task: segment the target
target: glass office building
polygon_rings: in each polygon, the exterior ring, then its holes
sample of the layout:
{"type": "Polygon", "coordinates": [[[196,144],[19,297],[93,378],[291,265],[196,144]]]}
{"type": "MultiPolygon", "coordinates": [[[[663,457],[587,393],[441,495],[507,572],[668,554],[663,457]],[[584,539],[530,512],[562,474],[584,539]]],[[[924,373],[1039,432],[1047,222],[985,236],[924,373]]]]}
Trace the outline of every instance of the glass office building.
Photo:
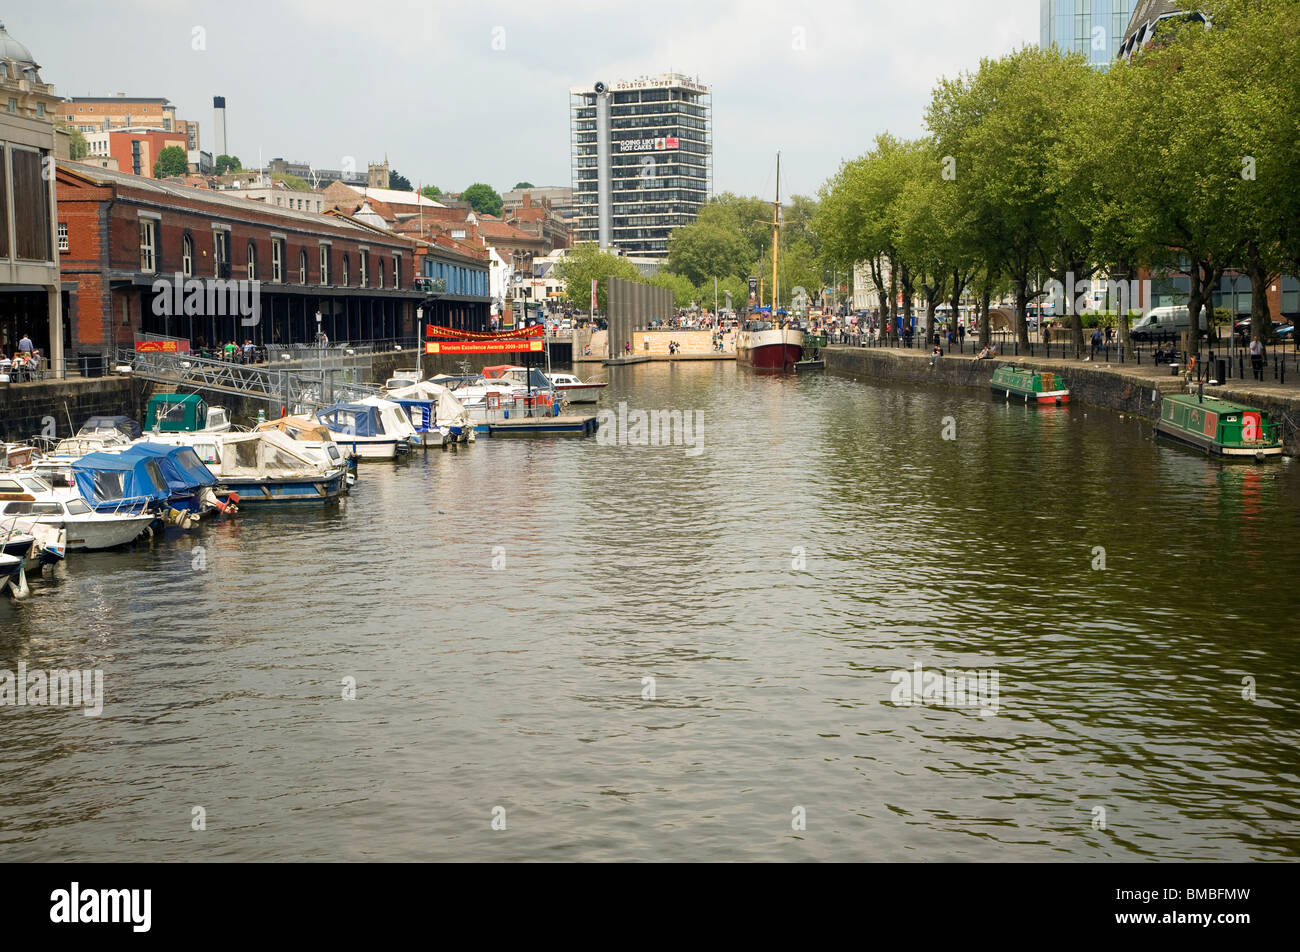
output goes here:
{"type": "Polygon", "coordinates": [[[1098,68],[1105,69],[1117,57],[1137,0],[1040,0],[1040,46],[1045,49],[1053,45],[1063,50],[1081,52],[1098,68]]]}
{"type": "Polygon", "coordinates": [[[610,243],[628,256],[666,258],[668,239],[674,229],[694,222],[700,207],[709,200],[712,188],[711,88],[675,73],[608,85],[609,129],[608,155],[602,157],[597,115],[598,95],[594,86],[570,89],[572,185],[574,203],[577,207],[576,242],[599,242],[599,203],[598,170],[604,157],[610,170],[610,243]]]}

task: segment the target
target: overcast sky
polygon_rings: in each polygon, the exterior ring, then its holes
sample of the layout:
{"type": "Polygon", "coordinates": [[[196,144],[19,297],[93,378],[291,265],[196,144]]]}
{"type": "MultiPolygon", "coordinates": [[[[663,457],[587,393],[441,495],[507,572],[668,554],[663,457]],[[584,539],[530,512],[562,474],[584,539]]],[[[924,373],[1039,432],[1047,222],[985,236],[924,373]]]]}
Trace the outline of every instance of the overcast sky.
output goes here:
{"type": "Polygon", "coordinates": [[[596,0],[408,2],[393,0],[233,0],[196,4],[164,0],[117,0],[109,4],[46,0],[14,7],[3,14],[9,34],[27,45],[60,95],[162,96],[176,104],[179,117],[199,121],[204,150],[213,146],[212,95],[227,96],[230,149],[248,166],[277,156],[337,169],[351,156],[358,168],[383,158],[413,181],[455,192],[478,180],[504,191],[518,181],[569,185],[568,88],[676,70],[714,87],[714,190],[771,195],[775,151],[782,150],[782,193],[813,194],[843,159],[860,155],[879,131],[916,135],[935,79],[977,67],[980,59],[1038,42],[1037,0],[596,0]]]}

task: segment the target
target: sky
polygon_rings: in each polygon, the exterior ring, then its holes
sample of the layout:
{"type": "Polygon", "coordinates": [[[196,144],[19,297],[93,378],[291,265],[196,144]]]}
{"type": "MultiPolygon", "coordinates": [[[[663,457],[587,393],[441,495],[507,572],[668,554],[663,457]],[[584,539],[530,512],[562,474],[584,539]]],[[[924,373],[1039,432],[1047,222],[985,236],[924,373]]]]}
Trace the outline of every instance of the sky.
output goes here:
{"type": "Polygon", "coordinates": [[[549,2],[399,2],[395,0],[226,0],[193,4],[171,0],[118,0],[110,4],[46,0],[2,12],[9,34],[27,46],[58,94],[166,97],[176,104],[178,117],[199,121],[203,149],[214,145],[212,96],[225,95],[230,149],[248,167],[277,156],[323,168],[364,167],[383,158],[413,182],[456,192],[480,180],[502,191],[523,180],[538,185],[570,185],[568,89],[602,80],[610,83],[673,70],[713,87],[714,192],[772,195],[776,151],[782,152],[782,194],[814,194],[845,160],[863,154],[879,132],[919,136],[931,89],[939,78],[978,68],[981,57],[996,57],[1038,40],[1037,0],[767,0],[553,0],[549,2]]]}

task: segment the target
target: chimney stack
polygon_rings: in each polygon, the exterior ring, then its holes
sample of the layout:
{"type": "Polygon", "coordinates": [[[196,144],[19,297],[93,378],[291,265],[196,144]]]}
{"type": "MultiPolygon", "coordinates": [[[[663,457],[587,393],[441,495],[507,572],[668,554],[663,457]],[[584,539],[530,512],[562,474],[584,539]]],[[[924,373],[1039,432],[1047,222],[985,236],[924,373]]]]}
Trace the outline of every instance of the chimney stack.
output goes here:
{"type": "Polygon", "coordinates": [[[214,157],[228,153],[226,120],[226,101],[224,96],[215,96],[213,100],[214,112],[214,134],[216,141],[216,149],[214,157]]]}

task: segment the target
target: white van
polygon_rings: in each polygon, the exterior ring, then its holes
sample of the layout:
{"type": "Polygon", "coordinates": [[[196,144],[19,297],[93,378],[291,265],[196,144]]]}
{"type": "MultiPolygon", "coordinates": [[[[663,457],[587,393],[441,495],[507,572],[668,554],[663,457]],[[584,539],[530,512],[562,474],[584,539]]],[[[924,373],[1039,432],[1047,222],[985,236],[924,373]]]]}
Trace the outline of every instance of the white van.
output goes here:
{"type": "MultiPolygon", "coordinates": [[[[1188,306],[1159,307],[1152,309],[1130,328],[1130,339],[1140,342],[1161,339],[1173,338],[1190,330],[1190,319],[1188,306]]],[[[1203,307],[1200,316],[1200,328],[1203,333],[1206,329],[1206,312],[1203,307]]]]}

